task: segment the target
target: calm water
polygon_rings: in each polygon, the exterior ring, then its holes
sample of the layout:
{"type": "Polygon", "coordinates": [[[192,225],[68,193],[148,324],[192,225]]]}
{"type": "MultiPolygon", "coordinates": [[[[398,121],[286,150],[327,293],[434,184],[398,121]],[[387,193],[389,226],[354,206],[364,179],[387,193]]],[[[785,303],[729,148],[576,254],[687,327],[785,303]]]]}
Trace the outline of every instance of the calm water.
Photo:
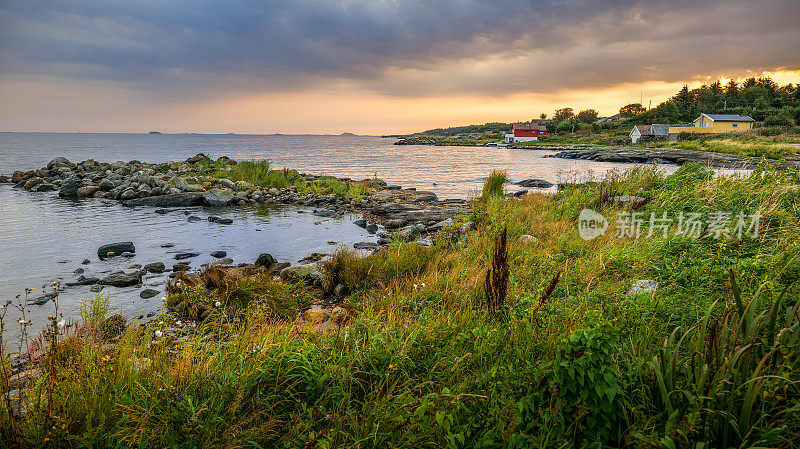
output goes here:
{"type": "MultiPolygon", "coordinates": [[[[130,265],[160,261],[171,267],[176,251],[199,252],[201,256],[187,260],[195,267],[210,260],[209,251],[224,250],[236,262],[253,262],[260,252],[270,252],[280,261],[295,262],[313,252],[329,252],[336,247],[328,242],[351,246],[355,242],[376,239],[352,223],[354,216],[325,221],[295,208],[249,208],[173,210],[162,216],[147,208],[123,208],[117,202],[93,199],[77,201],[60,199],[55,192],[32,193],[0,184],[0,300],[11,299],[28,287],[37,287],[32,296],[40,295],[43,287],[58,281],[65,283],[75,279],[74,269],[85,268],[85,275],[100,277],[114,270],[127,270],[130,265]],[[96,251],[101,244],[119,241],[134,241],[137,250],[135,258],[98,261],[96,251]],[[205,220],[210,213],[234,218],[234,225],[216,225],[205,220]],[[187,222],[187,210],[203,219],[198,222],[187,222]],[[175,244],[172,248],[160,247],[166,243],[175,244]],[[85,257],[92,263],[80,265],[85,257]]],[[[0,133],[0,174],[10,174],[13,170],[39,168],[58,155],[75,162],[91,158],[102,161],[135,160],[154,162],[181,160],[200,152],[216,157],[226,155],[238,160],[270,159],[275,167],[361,179],[377,175],[391,184],[433,191],[443,198],[464,198],[481,186],[483,178],[494,169],[506,170],[513,181],[534,177],[556,182],[572,176],[601,175],[608,170],[626,168],[631,165],[544,158],[548,151],[469,147],[394,146],[394,140],[374,137],[304,136],[0,133]]],[[[148,300],[139,298],[140,289],[105,287],[115,309],[130,316],[158,311],[161,294],[148,300]]],[[[61,296],[60,304],[65,316],[75,317],[81,300],[90,295],[89,287],[69,287],[61,296]]],[[[33,306],[32,320],[40,325],[52,311],[52,305],[33,306]]],[[[166,275],[146,275],[144,287],[162,291],[166,275]]]]}

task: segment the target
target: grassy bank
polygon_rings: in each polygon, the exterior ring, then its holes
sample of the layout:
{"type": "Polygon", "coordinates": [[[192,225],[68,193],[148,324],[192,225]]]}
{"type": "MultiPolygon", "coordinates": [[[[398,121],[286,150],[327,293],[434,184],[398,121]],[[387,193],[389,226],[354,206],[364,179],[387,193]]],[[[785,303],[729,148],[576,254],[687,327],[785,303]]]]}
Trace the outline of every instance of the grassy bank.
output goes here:
{"type": "Polygon", "coordinates": [[[3,441],[19,441],[31,446],[115,447],[121,445],[146,447],[455,447],[796,447],[800,442],[795,430],[800,426],[800,315],[795,282],[800,275],[797,173],[764,169],[742,178],[716,178],[698,165],[686,165],[668,177],[648,167],[617,175],[597,185],[569,186],[550,196],[537,194],[509,200],[497,194],[500,173],[493,174],[484,200],[429,246],[400,242],[375,255],[360,257],[342,248],[324,268],[324,288],[343,283],[349,292],[346,302],[354,311],[337,330],[319,331],[319,327],[295,317],[321,294],[316,288],[278,283],[270,277],[238,271],[207,274],[201,281],[172,286],[170,299],[211,313],[197,328],[164,315],[147,328],[129,326],[114,347],[103,346],[102,304],[59,340],[40,362],[44,375],[27,388],[28,410],[24,419],[15,421],[2,410],[3,441]],[[623,213],[729,212],[761,215],[759,234],[716,238],[707,231],[698,237],[643,232],[639,239],[616,238],[613,223],[603,237],[582,241],[576,228],[578,215],[586,207],[611,218],[623,213]],[[659,282],[654,292],[630,293],[631,286],[642,278],[659,282]],[[613,198],[635,194],[635,201],[621,203],[613,198]],[[458,224],[471,221],[470,231],[458,224]]]}

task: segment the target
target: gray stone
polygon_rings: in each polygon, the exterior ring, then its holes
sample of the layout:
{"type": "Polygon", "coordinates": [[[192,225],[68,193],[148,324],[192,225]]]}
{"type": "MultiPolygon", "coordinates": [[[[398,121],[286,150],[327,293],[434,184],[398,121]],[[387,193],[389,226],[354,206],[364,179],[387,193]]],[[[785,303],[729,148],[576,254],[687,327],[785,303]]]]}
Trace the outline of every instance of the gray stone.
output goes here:
{"type": "Polygon", "coordinates": [[[90,291],[96,293],[102,291],[102,290],[104,287],[103,285],[99,284],[95,284],[90,287],[90,291]]]}
{"type": "Polygon", "coordinates": [[[137,271],[138,272],[126,273],[114,273],[107,276],[99,281],[100,284],[105,285],[109,285],[117,287],[123,287],[132,286],[136,285],[141,284],[142,273],[137,271]]]}
{"type": "Polygon", "coordinates": [[[132,189],[125,189],[120,196],[120,200],[124,201],[123,202],[123,205],[127,205],[124,203],[127,201],[135,201],[136,196],[136,192],[132,189]]]}
{"type": "Polygon", "coordinates": [[[534,179],[529,179],[523,180],[517,183],[516,184],[522,187],[535,188],[549,188],[554,186],[554,184],[548,181],[540,179],[534,179]]]}
{"type": "Polygon", "coordinates": [[[221,218],[217,220],[216,223],[221,224],[228,225],[233,223],[233,220],[229,218],[221,218]]]}
{"type": "Polygon", "coordinates": [[[220,259],[220,258],[224,258],[227,256],[227,252],[225,251],[220,250],[216,251],[212,251],[210,254],[212,257],[220,259]]]}
{"type": "Polygon", "coordinates": [[[107,178],[103,178],[99,183],[99,188],[104,191],[108,191],[113,190],[115,186],[113,182],[107,178]]]}
{"type": "Polygon", "coordinates": [[[235,196],[234,192],[232,190],[225,188],[217,188],[204,192],[202,195],[205,204],[211,206],[225,206],[231,203],[235,196]]]}
{"type": "Polygon", "coordinates": [[[201,218],[197,216],[191,215],[187,217],[187,221],[190,222],[196,222],[201,220],[201,218]]]}
{"type": "Polygon", "coordinates": [[[145,289],[140,292],[140,298],[147,299],[154,297],[159,294],[159,290],[149,289],[145,289]]]}
{"type": "Polygon", "coordinates": [[[530,244],[538,242],[537,238],[531,235],[525,234],[519,236],[516,240],[518,244],[527,245],[525,244],[530,244]]]}
{"type": "Polygon", "coordinates": [[[374,249],[378,247],[377,243],[373,242],[369,242],[363,241],[365,242],[357,242],[353,244],[354,248],[359,250],[374,249]]]}
{"type": "Polygon", "coordinates": [[[114,257],[108,254],[113,252],[113,255],[119,255],[125,252],[135,253],[136,250],[134,244],[131,242],[117,242],[119,243],[114,243],[102,245],[97,251],[98,256],[101,260],[107,257],[114,257]]]}
{"type": "Polygon", "coordinates": [[[184,259],[196,257],[200,255],[199,253],[189,252],[185,252],[187,253],[178,253],[173,257],[177,260],[182,260],[184,259]]]}
{"type": "Polygon", "coordinates": [[[262,253],[255,262],[255,265],[266,267],[269,267],[277,263],[276,259],[272,255],[268,253],[262,253]]]}
{"type": "Polygon", "coordinates": [[[144,270],[151,273],[162,273],[164,272],[166,268],[163,262],[153,262],[153,263],[149,263],[145,265],[144,264],[143,270],[144,270]]]}
{"type": "Polygon", "coordinates": [[[627,295],[633,295],[646,294],[653,293],[657,288],[659,284],[657,281],[648,279],[643,279],[641,280],[635,281],[627,295]]]}
{"type": "Polygon", "coordinates": [[[58,189],[58,188],[55,184],[47,183],[37,185],[33,190],[37,192],[41,192],[54,191],[58,189]]]}
{"type": "Polygon", "coordinates": [[[377,224],[371,223],[372,224],[368,224],[365,229],[371,234],[375,234],[378,231],[379,227],[377,224]]]}
{"type": "Polygon", "coordinates": [[[316,285],[322,284],[322,274],[317,263],[309,263],[311,264],[298,265],[287,267],[280,271],[280,276],[281,278],[288,281],[300,281],[316,285]]]}
{"type": "Polygon", "coordinates": [[[167,207],[180,207],[197,206],[203,204],[203,198],[201,194],[197,193],[180,193],[176,194],[172,194],[148,197],[148,198],[129,199],[121,203],[125,206],[149,206],[162,208],[167,207]]]}

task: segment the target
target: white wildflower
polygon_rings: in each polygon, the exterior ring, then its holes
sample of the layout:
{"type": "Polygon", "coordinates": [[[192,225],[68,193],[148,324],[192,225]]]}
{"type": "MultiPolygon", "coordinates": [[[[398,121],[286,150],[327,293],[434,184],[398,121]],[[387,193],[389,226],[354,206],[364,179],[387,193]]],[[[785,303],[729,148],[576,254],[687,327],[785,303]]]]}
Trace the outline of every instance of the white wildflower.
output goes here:
{"type": "Polygon", "coordinates": [[[156,330],[154,334],[155,336],[155,337],[159,338],[163,336],[163,332],[160,330],[156,330]]]}
{"type": "Polygon", "coordinates": [[[56,323],[57,328],[59,329],[63,329],[65,325],[65,320],[62,319],[56,323]]]}
{"type": "Polygon", "coordinates": [[[221,302],[217,301],[216,301],[214,305],[217,309],[218,308],[221,306],[221,302]]]}

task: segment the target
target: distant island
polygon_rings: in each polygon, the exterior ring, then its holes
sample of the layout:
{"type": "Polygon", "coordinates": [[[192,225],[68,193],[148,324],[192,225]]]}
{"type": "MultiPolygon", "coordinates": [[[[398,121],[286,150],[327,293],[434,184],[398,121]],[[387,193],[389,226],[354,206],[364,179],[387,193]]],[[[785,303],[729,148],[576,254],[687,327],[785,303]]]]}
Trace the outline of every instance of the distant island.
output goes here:
{"type": "Polygon", "coordinates": [[[150,131],[149,134],[153,135],[162,134],[161,132],[157,131],[150,131]]]}
{"type": "Polygon", "coordinates": [[[357,134],[349,132],[344,132],[339,135],[341,136],[357,136],[357,134]]]}

